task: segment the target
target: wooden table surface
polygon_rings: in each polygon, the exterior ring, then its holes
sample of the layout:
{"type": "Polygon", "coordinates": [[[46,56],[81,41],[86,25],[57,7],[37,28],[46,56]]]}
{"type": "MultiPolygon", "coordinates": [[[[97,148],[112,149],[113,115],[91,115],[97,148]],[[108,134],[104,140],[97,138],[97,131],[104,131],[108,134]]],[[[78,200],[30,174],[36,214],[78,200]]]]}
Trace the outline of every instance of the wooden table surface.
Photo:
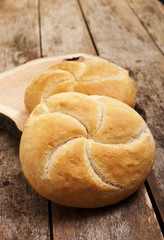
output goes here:
{"type": "Polygon", "coordinates": [[[136,109],[146,121],[150,128],[156,141],[157,151],[155,164],[144,185],[129,198],[115,205],[97,209],[77,209],[60,206],[45,199],[38,195],[30,186],[23,175],[18,157],[19,149],[20,133],[8,118],[0,115],[0,159],[1,163],[0,202],[0,240],[15,240],[19,239],[38,240],[52,239],[57,240],[144,240],[163,240],[162,232],[164,213],[164,131],[163,123],[164,119],[163,105],[164,93],[164,6],[156,0],[143,1],[138,0],[41,0],[0,0],[0,73],[35,58],[82,52],[107,58],[119,65],[129,69],[131,75],[134,79],[137,90],[137,102],[136,109]]]}

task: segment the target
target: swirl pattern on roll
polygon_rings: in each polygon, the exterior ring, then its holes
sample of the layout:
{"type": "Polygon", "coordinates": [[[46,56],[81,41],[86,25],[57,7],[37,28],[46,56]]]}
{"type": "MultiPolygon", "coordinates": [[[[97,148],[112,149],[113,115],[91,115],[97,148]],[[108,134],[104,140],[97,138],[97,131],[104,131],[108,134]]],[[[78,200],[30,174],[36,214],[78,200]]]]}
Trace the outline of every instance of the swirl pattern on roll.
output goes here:
{"type": "Polygon", "coordinates": [[[119,100],[133,107],[134,107],[136,99],[136,92],[135,87],[133,81],[129,76],[128,71],[114,64],[104,61],[86,60],[82,62],[65,61],[54,65],[43,72],[33,80],[27,88],[25,94],[25,104],[26,108],[29,113],[40,103],[50,96],[58,93],[65,92],[77,92],[89,95],[99,95],[111,97],[119,100]]]}
{"type": "Polygon", "coordinates": [[[148,127],[140,115],[127,105],[119,101],[112,98],[97,95],[89,96],[78,93],[61,93],[50,97],[45,101],[34,109],[26,123],[22,137],[20,147],[20,159],[24,173],[27,179],[36,191],[46,198],[63,205],[77,207],[91,208],[104,206],[118,202],[127,197],[139,188],[139,187],[145,180],[153,165],[155,154],[155,142],[148,127]]]}

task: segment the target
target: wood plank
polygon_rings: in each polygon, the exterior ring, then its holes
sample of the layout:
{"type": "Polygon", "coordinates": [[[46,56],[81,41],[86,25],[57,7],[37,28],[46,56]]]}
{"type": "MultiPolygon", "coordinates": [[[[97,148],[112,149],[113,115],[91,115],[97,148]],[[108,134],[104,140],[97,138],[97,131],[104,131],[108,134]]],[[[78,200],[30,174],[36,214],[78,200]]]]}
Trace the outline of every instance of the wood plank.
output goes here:
{"type": "MultiPolygon", "coordinates": [[[[0,130],[0,152],[1,172],[0,176],[1,180],[0,187],[1,193],[0,204],[1,208],[0,216],[1,214],[0,223],[0,239],[8,240],[11,239],[26,239],[31,240],[36,239],[43,240],[48,239],[50,235],[48,209],[48,201],[40,197],[29,185],[23,175],[19,161],[18,150],[19,152],[19,143],[20,133],[13,127],[8,130],[15,129],[11,136],[6,131],[0,130]]],[[[38,19],[38,4],[37,0],[17,0],[13,2],[12,0],[7,0],[3,1],[0,1],[0,28],[1,32],[0,39],[0,71],[4,71],[13,67],[40,56],[40,51],[38,19]]],[[[4,116],[0,116],[0,128],[4,128],[8,127],[8,120],[4,116]]]]}
{"type": "MultiPolygon", "coordinates": [[[[62,207],[52,202],[52,218],[54,239],[72,239],[76,240],[85,239],[122,239],[122,233],[124,239],[130,240],[135,239],[156,239],[154,238],[163,239],[162,238],[156,217],[153,210],[148,196],[144,186],[137,193],[123,202],[114,206],[96,209],[78,209],[62,207]],[[146,224],[147,228],[144,227],[146,224]]],[[[47,0],[49,1],[41,1],[41,9],[42,47],[43,55],[50,56],[62,53],[68,53],[73,51],[78,52],[82,51],[91,54],[95,54],[95,51],[92,46],[89,34],[82,18],[76,1],[59,0],[53,1],[47,0]],[[72,29],[73,21],[77,30],[72,29]],[[69,20],[72,19],[72,13],[74,17],[74,20],[69,20]],[[46,28],[46,23],[48,26],[49,31],[46,28]],[[59,40],[55,42],[56,37],[59,40]]],[[[105,35],[108,29],[104,29],[103,26],[108,20],[109,15],[106,11],[106,20],[100,19],[103,15],[106,8],[105,5],[103,11],[99,7],[99,1],[82,1],[86,6],[87,13],[96,12],[96,15],[91,16],[90,21],[96,25],[90,29],[96,31],[95,37],[99,38],[98,34],[105,35]],[[97,24],[99,28],[103,28],[103,33],[99,29],[97,32],[97,24]],[[98,22],[94,17],[99,18],[98,22]],[[89,8],[87,10],[87,2],[89,8]]],[[[116,58],[112,59],[119,64],[123,65],[124,61],[123,55],[121,62],[118,52],[110,46],[108,41],[104,47],[104,52],[110,50],[116,58]]],[[[102,47],[105,42],[101,40],[95,44],[98,48],[102,47]]],[[[112,32],[115,33],[114,27],[112,32]]],[[[127,62],[129,64],[129,58],[127,62]]]]}
{"type": "Polygon", "coordinates": [[[164,92],[163,84],[164,80],[164,57],[145,30],[138,19],[125,1],[120,0],[116,1],[112,0],[102,0],[98,1],[94,0],[90,1],[84,0],[80,0],[81,5],[100,56],[105,57],[124,67],[129,69],[134,80],[137,90],[137,110],[144,115],[149,126],[155,138],[157,146],[157,157],[152,171],[148,179],[151,188],[158,207],[163,219],[164,219],[164,175],[163,171],[164,167],[163,143],[164,135],[164,130],[163,125],[164,119],[163,108],[164,98],[163,100],[164,92]]]}
{"type": "Polygon", "coordinates": [[[10,0],[0,1],[0,28],[1,32],[0,39],[0,58],[1,62],[0,67],[0,72],[7,70],[13,67],[40,56],[39,38],[38,25],[38,6],[37,0],[33,1],[22,0],[15,0],[13,5],[13,1],[10,0]]]}
{"type": "Polygon", "coordinates": [[[145,188],[142,186],[137,192],[127,199],[118,204],[111,206],[105,207],[98,209],[76,209],[54,205],[53,206],[53,211],[54,217],[53,221],[54,227],[54,240],[65,240],[69,239],[73,240],[90,239],[97,240],[118,239],[134,240],[147,239],[151,240],[158,239],[163,239],[157,222],[155,219],[154,212],[145,188]]]}
{"type": "Polygon", "coordinates": [[[95,54],[95,51],[91,41],[88,35],[87,29],[85,28],[81,13],[76,0],[72,0],[68,1],[64,0],[44,0],[40,2],[40,6],[41,26],[42,48],[42,52],[43,56],[53,56],[72,53],[76,53],[83,52],[91,54],[95,54]]]}
{"type": "Polygon", "coordinates": [[[0,185],[1,193],[0,203],[1,209],[0,216],[1,214],[0,225],[1,225],[0,232],[0,239],[8,240],[9,239],[28,239],[32,240],[35,239],[41,240],[39,239],[45,240],[49,237],[48,218],[48,202],[36,193],[27,182],[24,176],[20,165],[18,153],[19,151],[19,140],[18,140],[7,133],[7,132],[0,130],[0,151],[1,171],[1,175],[0,177],[1,181],[0,185]]]}
{"type": "Polygon", "coordinates": [[[156,43],[163,53],[164,53],[164,5],[158,1],[156,0],[143,1],[141,0],[128,0],[126,1],[130,4],[129,5],[133,10],[144,26],[145,28],[151,36],[155,43],[156,43]]]}

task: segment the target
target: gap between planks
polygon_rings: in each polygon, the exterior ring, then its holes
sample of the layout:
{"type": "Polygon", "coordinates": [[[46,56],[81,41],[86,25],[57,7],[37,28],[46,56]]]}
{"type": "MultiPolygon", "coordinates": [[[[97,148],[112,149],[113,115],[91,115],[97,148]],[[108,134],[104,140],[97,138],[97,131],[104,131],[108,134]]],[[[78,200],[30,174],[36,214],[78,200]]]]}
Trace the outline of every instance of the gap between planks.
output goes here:
{"type": "Polygon", "coordinates": [[[42,40],[41,27],[41,21],[40,8],[40,0],[38,0],[38,20],[39,34],[39,38],[40,42],[39,40],[40,46],[40,58],[44,57],[43,56],[42,51],[42,40]]]}
{"type": "Polygon", "coordinates": [[[145,25],[143,21],[143,20],[140,19],[136,11],[135,12],[135,8],[134,10],[129,2],[129,0],[125,0],[127,3],[129,7],[134,14],[137,18],[140,23],[143,27],[154,43],[158,49],[160,51],[163,56],[164,54],[164,53],[158,44],[152,36],[152,35],[149,31],[147,27],[145,25]]]}
{"type": "Polygon", "coordinates": [[[97,48],[93,37],[91,32],[86,18],[82,8],[81,4],[79,0],[77,0],[77,2],[79,6],[79,8],[81,12],[83,19],[87,29],[91,40],[95,50],[96,53],[99,57],[99,53],[97,48]]]}
{"type": "Polygon", "coordinates": [[[156,215],[159,225],[161,229],[161,231],[164,237],[164,223],[161,216],[160,212],[156,203],[150,187],[148,181],[146,180],[144,184],[147,191],[149,197],[151,201],[152,206],[156,215]]]}

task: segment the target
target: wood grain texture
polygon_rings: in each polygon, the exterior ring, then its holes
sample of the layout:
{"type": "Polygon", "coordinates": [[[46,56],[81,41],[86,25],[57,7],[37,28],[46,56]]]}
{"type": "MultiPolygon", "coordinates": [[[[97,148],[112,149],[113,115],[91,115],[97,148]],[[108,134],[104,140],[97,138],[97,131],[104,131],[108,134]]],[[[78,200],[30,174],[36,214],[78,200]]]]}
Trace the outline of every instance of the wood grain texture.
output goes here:
{"type": "Polygon", "coordinates": [[[24,176],[20,165],[18,153],[19,151],[19,141],[10,135],[6,132],[0,130],[0,162],[1,166],[0,183],[0,196],[1,194],[0,203],[0,216],[1,214],[0,223],[0,239],[5,240],[16,239],[45,240],[49,238],[49,232],[47,211],[48,207],[48,202],[37,194],[31,187],[28,183],[24,176]]]}
{"type": "Polygon", "coordinates": [[[127,1],[132,9],[146,29],[151,36],[155,43],[156,43],[163,53],[164,53],[164,5],[157,0],[141,1],[143,0],[127,0],[127,1]]]}
{"type": "Polygon", "coordinates": [[[0,62],[1,60],[0,68],[0,72],[4,71],[13,67],[40,56],[39,40],[38,21],[38,5],[37,0],[14,0],[14,4],[12,0],[0,0],[0,33],[1,31],[0,40],[0,62]]]}
{"type": "Polygon", "coordinates": [[[157,157],[152,171],[148,179],[159,210],[164,220],[164,193],[163,189],[164,183],[164,172],[163,174],[164,164],[163,146],[164,140],[164,130],[163,126],[164,118],[163,110],[164,102],[163,98],[164,94],[164,57],[145,30],[138,19],[125,1],[120,0],[116,1],[112,0],[102,0],[98,1],[94,0],[90,1],[82,0],[80,2],[85,16],[89,26],[99,53],[102,56],[110,59],[119,65],[129,69],[131,73],[131,75],[134,79],[137,90],[137,110],[143,114],[155,138],[157,146],[157,157]]]}
{"type": "Polygon", "coordinates": [[[151,205],[149,198],[146,192],[144,186],[137,191],[137,192],[127,199],[118,204],[112,206],[96,209],[75,209],[61,206],[53,204],[53,215],[55,216],[53,220],[54,232],[54,240],[67,240],[69,239],[74,240],[120,240],[124,239],[129,240],[147,240],[162,239],[162,235],[161,235],[157,221],[155,219],[154,212],[151,205]]]}
{"type": "Polygon", "coordinates": [[[41,30],[42,48],[42,52],[43,56],[54,56],[64,54],[82,52],[93,54],[95,53],[95,51],[86,28],[78,5],[76,0],[69,0],[71,1],[63,0],[41,0],[40,3],[40,8],[41,30]]]}
{"type": "MultiPolygon", "coordinates": [[[[97,0],[82,0],[81,4],[100,55],[108,58],[125,67],[129,68],[135,80],[139,96],[137,101],[139,110],[147,120],[157,140],[158,154],[155,168],[152,172],[154,179],[154,185],[157,191],[156,196],[159,195],[158,204],[161,198],[163,193],[159,197],[160,186],[156,186],[158,180],[162,186],[163,179],[159,177],[159,168],[162,173],[162,164],[163,152],[161,151],[162,145],[162,132],[161,128],[162,120],[162,80],[163,76],[162,65],[163,58],[158,49],[156,48],[136,17],[125,2],[121,0],[115,1],[97,0]]],[[[148,196],[143,185],[139,191],[129,198],[117,205],[99,209],[94,209],[90,210],[66,208],[55,204],[52,205],[54,239],[88,240],[97,239],[111,239],[122,240],[123,238],[128,240],[139,239],[162,239],[158,224],[148,196]]],[[[31,188],[24,178],[21,172],[18,157],[18,142],[5,132],[1,131],[1,138],[0,146],[2,146],[0,158],[3,164],[2,173],[2,194],[3,192],[2,210],[4,218],[1,220],[1,233],[2,239],[49,239],[47,201],[38,196],[31,188]]],[[[40,9],[42,45],[43,55],[49,56],[74,52],[83,52],[96,54],[76,1],[57,0],[55,1],[40,1],[40,9]],[[72,13],[74,16],[74,21],[72,18],[72,13]],[[73,25],[73,29],[69,27],[73,25]]],[[[6,61],[2,56],[1,61],[2,70],[21,63],[21,57],[18,63],[12,60],[9,53],[6,61]]],[[[0,2],[1,5],[11,3],[11,0],[0,2]]],[[[28,35],[30,35],[33,27],[28,27],[30,28],[28,35]]],[[[6,52],[10,51],[6,45],[6,52]]],[[[6,43],[11,43],[11,38],[6,43]]],[[[32,50],[28,47],[27,52],[32,50]]],[[[17,51],[13,50],[12,54],[17,51]]],[[[17,3],[21,1],[13,1],[17,3]]],[[[36,42],[37,49],[39,48],[36,42]]]]}
{"type": "MultiPolygon", "coordinates": [[[[19,149],[19,140],[20,134],[11,123],[12,127],[8,130],[14,130],[12,136],[5,131],[0,130],[0,163],[1,167],[0,180],[0,196],[1,194],[0,203],[0,239],[5,240],[17,239],[40,240],[47,240],[49,237],[49,231],[48,202],[42,198],[35,192],[34,192],[25,179],[20,166],[18,153],[19,149]]],[[[0,28],[1,32],[0,37],[0,71],[4,71],[13,67],[40,56],[39,30],[38,21],[38,5],[37,0],[17,0],[13,2],[12,0],[0,1],[0,28]]],[[[6,129],[6,123],[8,126],[8,120],[4,116],[0,116],[0,128],[6,129]]],[[[10,96],[9,91],[7,96],[10,96]]]]}

